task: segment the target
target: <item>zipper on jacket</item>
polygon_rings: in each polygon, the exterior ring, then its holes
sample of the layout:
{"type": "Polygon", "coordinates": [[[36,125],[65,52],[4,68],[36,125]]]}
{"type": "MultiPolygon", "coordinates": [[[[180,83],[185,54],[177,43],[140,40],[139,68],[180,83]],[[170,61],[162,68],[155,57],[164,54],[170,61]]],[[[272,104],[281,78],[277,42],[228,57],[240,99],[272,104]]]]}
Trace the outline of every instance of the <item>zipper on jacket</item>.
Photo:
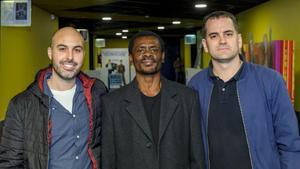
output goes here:
{"type": "Polygon", "coordinates": [[[51,107],[50,109],[51,102],[50,104],[51,100],[51,98],[52,97],[48,96],[48,112],[47,127],[47,143],[48,147],[47,158],[47,162],[46,169],[50,168],[49,167],[50,154],[49,150],[50,152],[49,145],[50,147],[48,138],[49,136],[48,137],[49,131],[48,133],[49,129],[49,125],[48,125],[51,115],[51,107]]]}
{"type": "Polygon", "coordinates": [[[207,148],[207,154],[208,152],[207,161],[208,161],[207,168],[210,169],[210,159],[209,155],[210,155],[209,151],[209,147],[208,132],[208,123],[209,113],[211,100],[212,94],[214,88],[214,84],[212,84],[212,88],[211,89],[209,102],[208,107],[207,113],[206,124],[206,134],[207,148]]]}
{"type": "Polygon", "coordinates": [[[248,146],[248,151],[250,160],[251,168],[253,169],[253,165],[252,158],[250,151],[250,147],[247,133],[246,131],[244,118],[242,108],[240,102],[240,98],[238,90],[238,83],[236,83],[236,90],[238,99],[238,103],[240,108],[241,117],[242,117],[243,128],[245,133],[247,146],[248,146]]]}
{"type": "Polygon", "coordinates": [[[160,147],[159,149],[160,145],[159,147],[160,143],[160,140],[157,144],[156,155],[157,153],[156,158],[157,156],[157,160],[158,162],[157,163],[158,167],[157,165],[158,169],[160,168],[160,158],[159,151],[160,147]]]}

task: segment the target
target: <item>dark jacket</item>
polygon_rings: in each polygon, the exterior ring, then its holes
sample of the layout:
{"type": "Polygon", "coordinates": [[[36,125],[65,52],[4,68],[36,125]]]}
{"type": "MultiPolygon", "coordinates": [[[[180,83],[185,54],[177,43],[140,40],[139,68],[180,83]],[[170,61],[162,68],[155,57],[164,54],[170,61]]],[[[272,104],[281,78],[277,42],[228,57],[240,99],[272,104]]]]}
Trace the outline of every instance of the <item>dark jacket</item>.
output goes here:
{"type": "MultiPolygon", "coordinates": [[[[240,77],[237,83],[237,90],[242,116],[244,128],[250,153],[250,158],[253,169],[300,169],[300,142],[299,131],[296,116],[292,105],[284,82],[280,74],[270,69],[257,65],[245,62],[243,63],[244,67],[240,77]]],[[[208,146],[206,134],[208,123],[208,112],[213,86],[213,81],[209,78],[208,69],[204,69],[193,77],[189,83],[189,86],[199,91],[202,116],[204,122],[205,130],[203,130],[206,155],[207,162],[208,160],[208,146]]]]}
{"type": "MultiPolygon", "coordinates": [[[[51,71],[51,67],[46,69],[42,70],[37,74],[35,82],[33,83],[23,92],[14,97],[10,102],[7,110],[5,122],[3,130],[2,141],[0,145],[0,168],[11,168],[40,169],[48,169],[49,150],[49,142],[51,139],[51,122],[49,116],[49,97],[43,93],[43,84],[44,76],[47,71],[51,71]]],[[[93,169],[99,169],[100,161],[100,146],[101,124],[101,101],[100,97],[106,93],[106,87],[100,80],[93,79],[82,73],[81,72],[78,76],[82,82],[90,114],[90,119],[88,143],[88,153],[92,161],[93,169]]]]}
{"type": "Polygon", "coordinates": [[[203,147],[201,139],[201,123],[198,98],[197,93],[191,89],[177,83],[162,79],[161,102],[159,129],[159,138],[156,150],[151,131],[147,119],[136,80],[124,87],[105,96],[103,109],[102,152],[102,169],[203,169],[204,164],[203,147]]]}

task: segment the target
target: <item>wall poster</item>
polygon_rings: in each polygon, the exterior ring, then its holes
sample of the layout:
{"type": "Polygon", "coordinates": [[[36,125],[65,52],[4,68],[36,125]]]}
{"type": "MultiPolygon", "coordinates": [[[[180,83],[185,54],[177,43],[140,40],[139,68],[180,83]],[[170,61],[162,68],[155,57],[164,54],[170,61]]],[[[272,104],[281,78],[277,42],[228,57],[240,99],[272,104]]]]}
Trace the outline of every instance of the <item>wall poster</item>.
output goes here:
{"type": "Polygon", "coordinates": [[[31,0],[4,0],[2,1],[1,2],[1,26],[13,26],[26,27],[31,26],[31,0]]]}

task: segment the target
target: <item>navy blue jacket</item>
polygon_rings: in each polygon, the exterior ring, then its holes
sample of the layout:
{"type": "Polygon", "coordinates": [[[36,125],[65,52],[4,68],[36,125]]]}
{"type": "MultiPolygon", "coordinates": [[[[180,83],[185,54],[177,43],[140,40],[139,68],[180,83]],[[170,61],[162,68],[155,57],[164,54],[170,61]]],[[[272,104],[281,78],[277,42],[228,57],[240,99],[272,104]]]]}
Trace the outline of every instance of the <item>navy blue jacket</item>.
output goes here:
{"type": "MultiPolygon", "coordinates": [[[[295,113],[292,105],[284,82],[280,74],[271,69],[250,63],[244,62],[244,68],[239,80],[237,82],[237,90],[241,112],[249,150],[251,163],[253,169],[300,169],[300,143],[299,130],[295,113]]],[[[202,132],[204,140],[207,164],[209,164],[207,133],[209,105],[213,88],[213,83],[208,74],[208,67],[194,76],[189,83],[189,86],[197,90],[199,95],[202,112],[203,124],[203,132],[202,132]]]]}

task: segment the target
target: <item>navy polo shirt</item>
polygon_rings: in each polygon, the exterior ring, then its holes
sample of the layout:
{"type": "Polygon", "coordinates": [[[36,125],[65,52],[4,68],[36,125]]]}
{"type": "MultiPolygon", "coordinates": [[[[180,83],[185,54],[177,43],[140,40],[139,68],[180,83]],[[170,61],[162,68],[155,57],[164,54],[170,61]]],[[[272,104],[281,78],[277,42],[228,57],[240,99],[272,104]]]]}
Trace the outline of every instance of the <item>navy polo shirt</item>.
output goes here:
{"type": "Polygon", "coordinates": [[[89,122],[89,113],[87,104],[86,99],[84,95],[82,83],[79,79],[76,79],[76,90],[74,95],[73,102],[72,112],[70,112],[59,103],[53,96],[47,84],[47,79],[51,78],[51,72],[45,76],[44,85],[45,92],[50,98],[50,111],[49,109],[51,124],[52,122],[51,135],[51,145],[49,145],[49,169],[91,169],[91,161],[88,155],[88,144],[89,122]]]}
{"type": "Polygon", "coordinates": [[[242,114],[239,101],[237,90],[237,81],[239,80],[241,72],[243,71],[243,64],[239,70],[229,81],[225,82],[214,74],[212,70],[212,65],[210,65],[209,71],[209,75],[213,82],[214,86],[211,97],[209,110],[208,121],[208,127],[209,155],[210,169],[251,169],[251,165],[249,152],[245,130],[243,125],[242,114]]]}

